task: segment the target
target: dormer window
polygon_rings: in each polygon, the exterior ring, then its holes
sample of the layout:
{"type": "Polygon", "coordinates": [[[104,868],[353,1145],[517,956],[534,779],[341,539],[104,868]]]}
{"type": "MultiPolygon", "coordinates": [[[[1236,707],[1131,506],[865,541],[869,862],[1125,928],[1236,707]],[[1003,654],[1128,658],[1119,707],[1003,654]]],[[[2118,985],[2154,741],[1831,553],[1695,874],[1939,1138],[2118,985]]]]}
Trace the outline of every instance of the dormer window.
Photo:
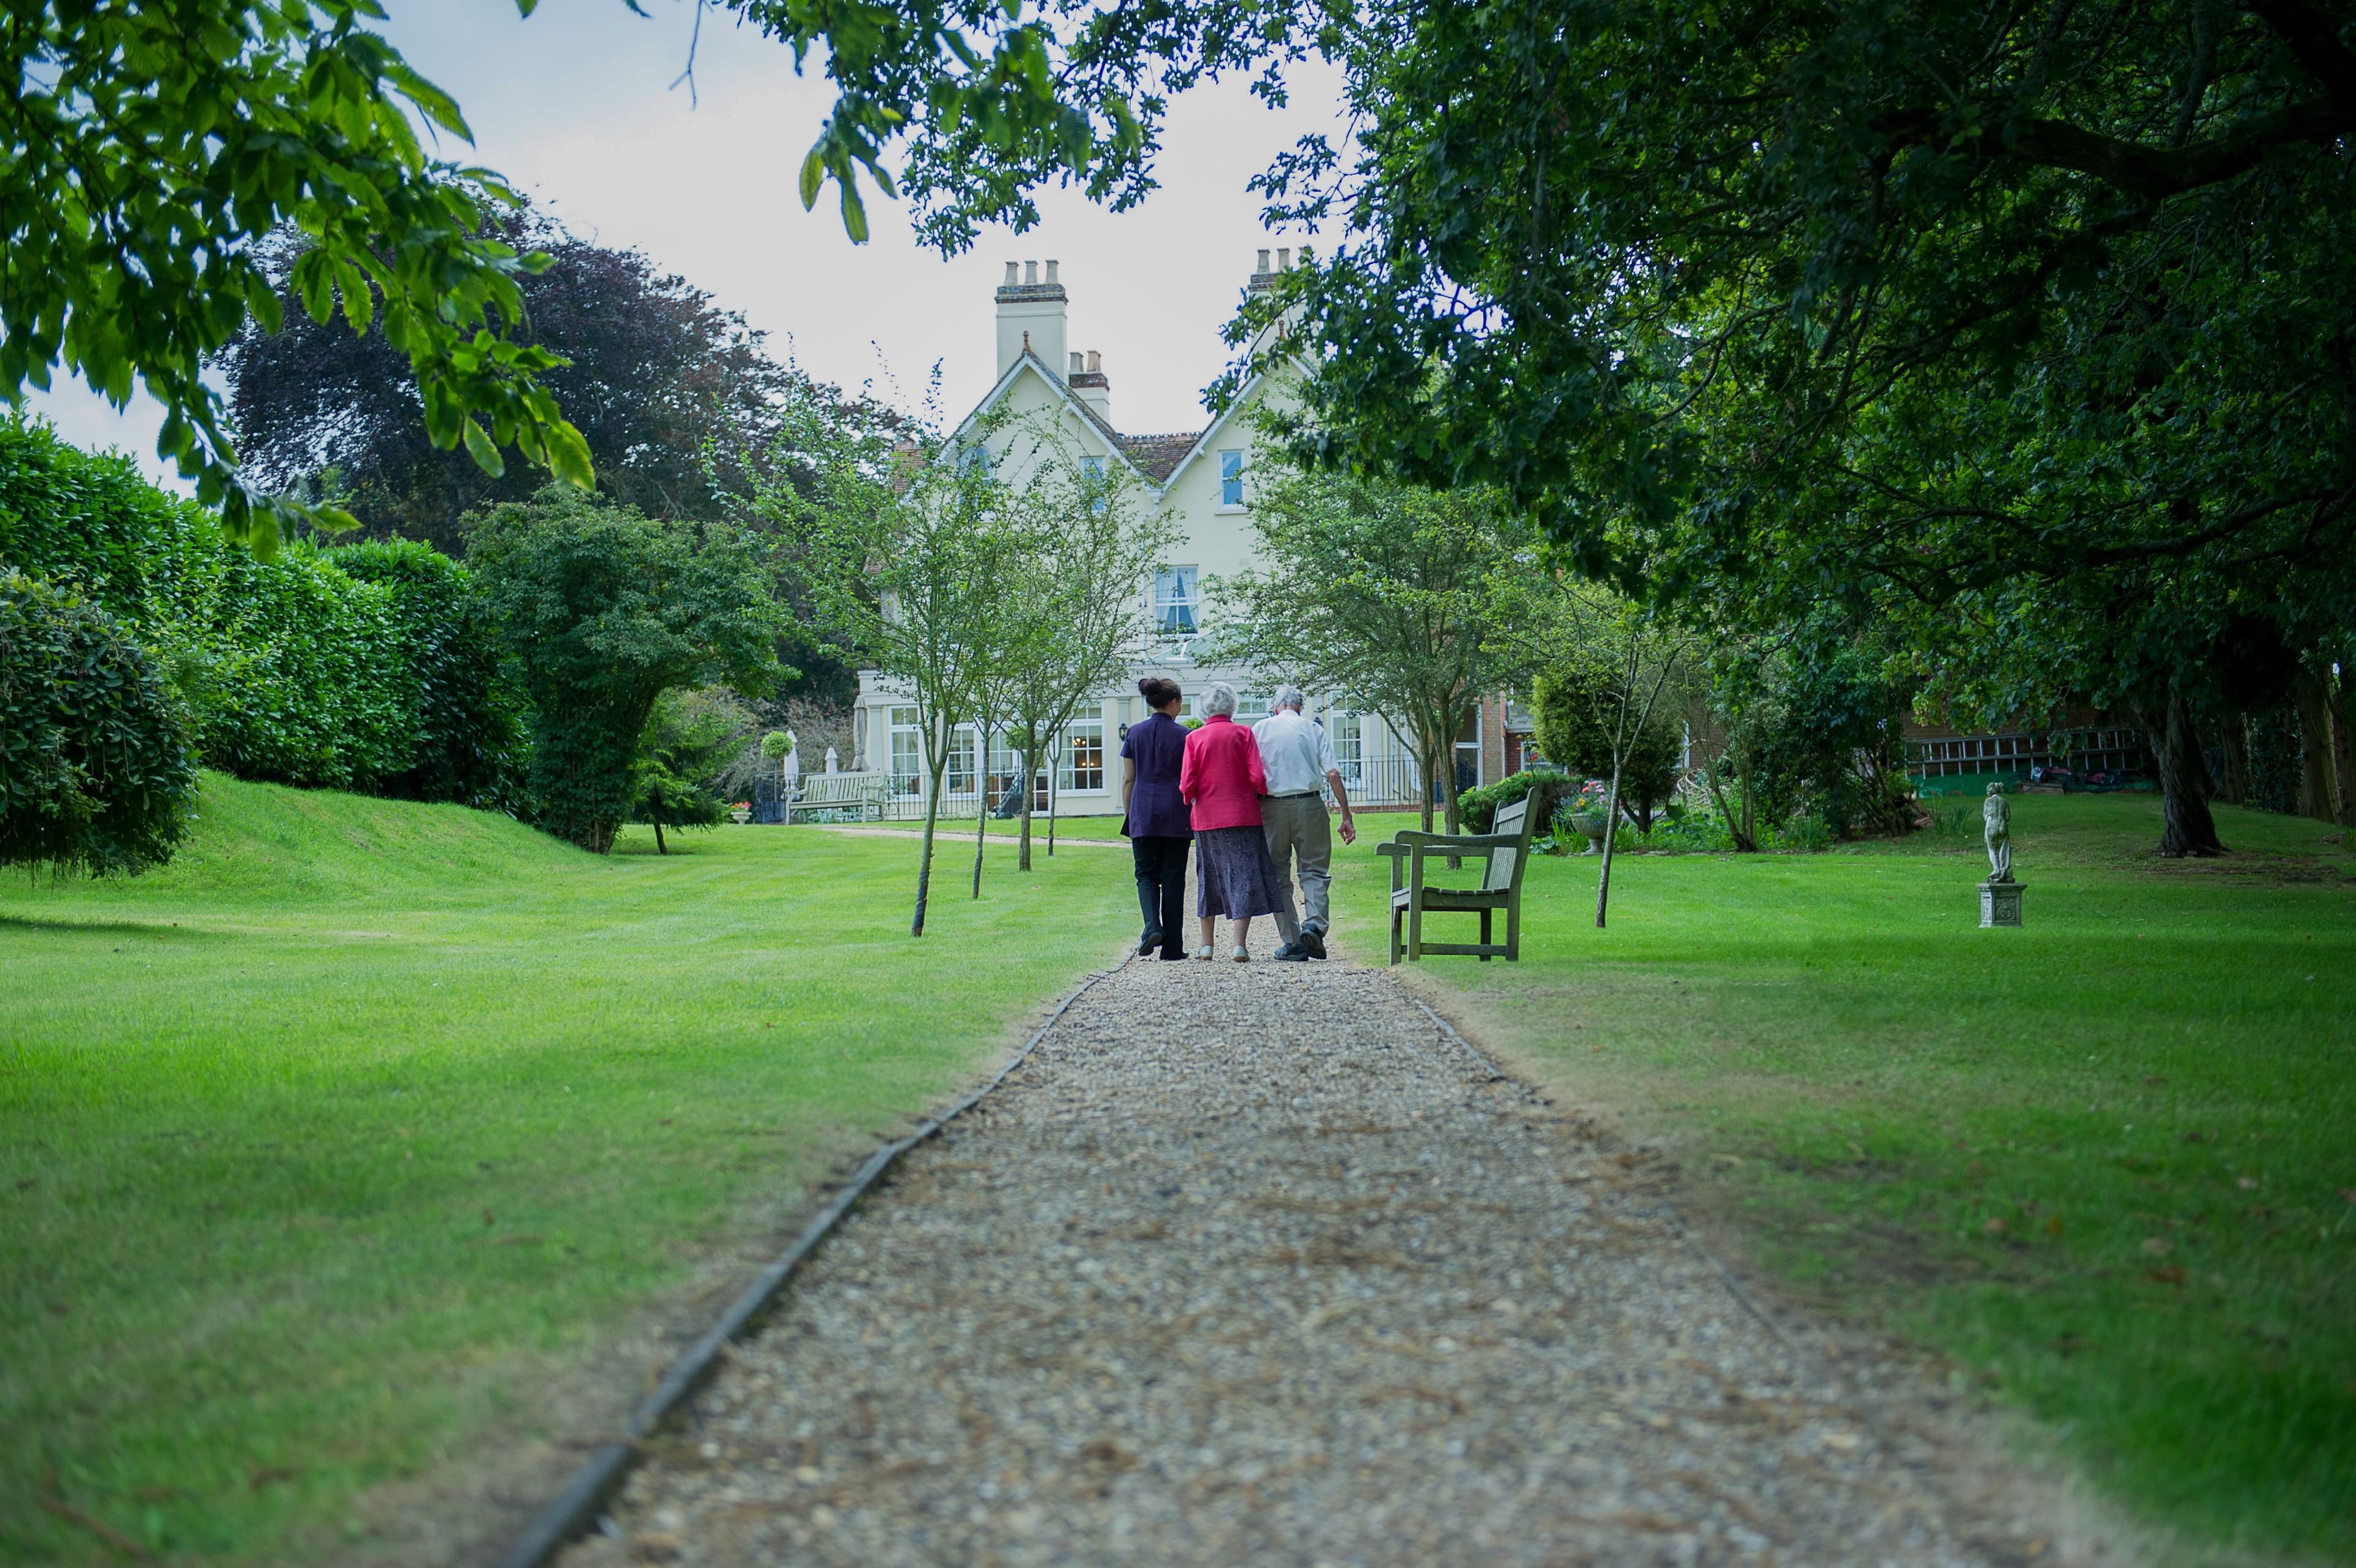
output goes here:
{"type": "Polygon", "coordinates": [[[1152,613],[1155,630],[1164,636],[1192,636],[1197,632],[1197,567],[1191,566],[1162,567],[1155,574],[1152,613]]]}
{"type": "Polygon", "coordinates": [[[1224,507],[1241,507],[1243,503],[1243,482],[1244,451],[1232,449],[1218,452],[1220,480],[1220,505],[1224,507]]]}

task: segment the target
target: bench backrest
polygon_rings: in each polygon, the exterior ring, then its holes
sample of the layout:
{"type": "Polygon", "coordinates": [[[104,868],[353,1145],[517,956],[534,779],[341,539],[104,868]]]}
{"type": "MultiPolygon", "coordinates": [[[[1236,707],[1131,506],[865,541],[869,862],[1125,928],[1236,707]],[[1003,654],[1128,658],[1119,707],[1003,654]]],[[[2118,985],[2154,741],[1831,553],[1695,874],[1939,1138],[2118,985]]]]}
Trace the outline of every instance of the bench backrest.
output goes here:
{"type": "Polygon", "coordinates": [[[1511,837],[1516,840],[1515,846],[1496,848],[1489,856],[1482,883],[1482,891],[1496,892],[1511,891],[1517,883],[1531,836],[1529,820],[1531,795],[1526,794],[1520,801],[1499,808],[1494,815],[1492,834],[1511,837]]]}
{"type": "Polygon", "coordinates": [[[882,793],[886,784],[884,774],[871,772],[826,773],[801,776],[799,794],[794,797],[794,804],[804,805],[827,803],[855,804],[873,795],[882,793]]]}

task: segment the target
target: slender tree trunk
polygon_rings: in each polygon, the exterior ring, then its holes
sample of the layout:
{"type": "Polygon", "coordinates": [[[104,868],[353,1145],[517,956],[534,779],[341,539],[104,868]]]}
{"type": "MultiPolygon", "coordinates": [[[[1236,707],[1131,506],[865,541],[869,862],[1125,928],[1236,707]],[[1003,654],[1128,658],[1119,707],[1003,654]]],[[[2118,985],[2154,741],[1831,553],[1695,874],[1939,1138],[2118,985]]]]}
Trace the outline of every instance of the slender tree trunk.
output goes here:
{"type": "Polygon", "coordinates": [[[971,899],[978,901],[981,883],[987,826],[990,816],[988,795],[987,776],[983,775],[978,782],[978,818],[976,848],[972,876],[971,899]]]}
{"type": "Polygon", "coordinates": [[[2356,746],[2352,746],[2346,699],[2348,667],[2343,662],[2337,678],[2326,682],[2326,703],[2333,731],[2334,769],[2339,787],[2338,819],[2341,827],[2356,828],[2356,746]]]}
{"type": "Polygon", "coordinates": [[[662,825],[659,818],[651,823],[657,839],[659,855],[667,855],[667,849],[662,825]]]}
{"type": "Polygon", "coordinates": [[[2163,793],[2164,828],[2159,853],[2170,857],[2210,857],[2224,853],[2209,805],[2210,784],[2189,705],[2172,685],[2157,709],[2138,709],[2137,714],[2155,756],[2163,793]]]}
{"type": "MultiPolygon", "coordinates": [[[[1741,820],[1738,822],[1734,811],[1730,809],[1719,777],[1720,768],[1704,771],[1704,777],[1713,800],[1729,826],[1730,835],[1738,852],[1756,852],[1757,845],[1750,831],[1749,813],[1745,800],[1741,820]]],[[[1725,757],[1719,759],[1722,767],[1725,757]]]]}
{"type": "Polygon", "coordinates": [[[945,750],[939,761],[932,765],[920,856],[920,868],[911,935],[919,938],[923,933],[928,900],[929,880],[940,795],[946,765],[945,750]]]}
{"type": "Polygon", "coordinates": [[[1046,853],[1049,858],[1053,858],[1055,851],[1060,764],[1060,748],[1050,752],[1048,776],[1048,801],[1046,853]]]}
{"type": "Polygon", "coordinates": [[[1595,923],[1599,930],[1606,926],[1609,893],[1620,810],[1620,798],[1625,748],[1616,749],[1606,814],[1606,830],[1602,846],[1602,859],[1600,869],[1595,923]]]}
{"type": "Polygon", "coordinates": [[[1018,858],[1018,871],[1028,872],[1032,870],[1032,825],[1036,772],[1035,741],[1024,747],[1022,752],[1021,800],[1018,858]]]}
{"type": "Polygon", "coordinates": [[[2294,699],[2299,718],[2304,766],[2300,796],[2301,815],[2329,824],[2339,819],[2340,785],[2334,764],[2333,722],[2329,698],[2329,676],[2302,666],[2293,684],[2294,699]]]}
{"type": "Polygon", "coordinates": [[[2220,764],[2216,799],[2238,805],[2246,803],[2248,792],[2248,760],[2245,720],[2236,711],[2228,715],[2218,726],[2217,736],[2220,764]]]}
{"type": "Polygon", "coordinates": [[[1431,785],[1439,780],[1428,735],[1422,746],[1422,754],[1419,759],[1423,775],[1419,792],[1420,813],[1420,831],[1431,833],[1434,827],[1434,806],[1431,785]]]}

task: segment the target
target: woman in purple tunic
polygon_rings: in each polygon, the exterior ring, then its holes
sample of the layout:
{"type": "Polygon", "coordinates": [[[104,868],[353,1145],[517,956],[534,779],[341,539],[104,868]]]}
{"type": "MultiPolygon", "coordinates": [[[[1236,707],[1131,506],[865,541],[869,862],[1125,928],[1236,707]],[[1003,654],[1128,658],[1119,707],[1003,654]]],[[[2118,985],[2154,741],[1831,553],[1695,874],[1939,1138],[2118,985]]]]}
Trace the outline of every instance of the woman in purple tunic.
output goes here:
{"type": "Polygon", "coordinates": [[[1131,838],[1136,881],[1145,926],[1137,950],[1141,955],[1159,950],[1162,960],[1183,961],[1187,956],[1183,931],[1186,864],[1192,832],[1189,809],[1180,794],[1179,784],[1187,731],[1175,719],[1183,697],[1177,684],[1162,677],[1147,677],[1137,683],[1152,712],[1145,720],[1130,726],[1122,742],[1124,834],[1131,838]]]}

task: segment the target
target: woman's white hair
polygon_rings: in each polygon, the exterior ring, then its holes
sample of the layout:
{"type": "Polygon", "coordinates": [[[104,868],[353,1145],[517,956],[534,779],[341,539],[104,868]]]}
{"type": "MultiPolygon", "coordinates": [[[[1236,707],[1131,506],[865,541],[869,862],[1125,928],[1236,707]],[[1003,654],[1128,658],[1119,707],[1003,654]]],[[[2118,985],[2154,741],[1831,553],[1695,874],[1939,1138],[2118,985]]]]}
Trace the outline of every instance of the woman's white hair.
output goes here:
{"type": "Polygon", "coordinates": [[[1238,698],[1236,688],[1225,682],[1213,682],[1204,696],[1204,708],[1206,715],[1220,715],[1232,716],[1237,705],[1238,698]]]}
{"type": "Polygon", "coordinates": [[[1305,709],[1306,696],[1302,689],[1295,684],[1286,683],[1277,687],[1272,698],[1272,707],[1278,709],[1291,709],[1297,710],[1305,709]]]}

